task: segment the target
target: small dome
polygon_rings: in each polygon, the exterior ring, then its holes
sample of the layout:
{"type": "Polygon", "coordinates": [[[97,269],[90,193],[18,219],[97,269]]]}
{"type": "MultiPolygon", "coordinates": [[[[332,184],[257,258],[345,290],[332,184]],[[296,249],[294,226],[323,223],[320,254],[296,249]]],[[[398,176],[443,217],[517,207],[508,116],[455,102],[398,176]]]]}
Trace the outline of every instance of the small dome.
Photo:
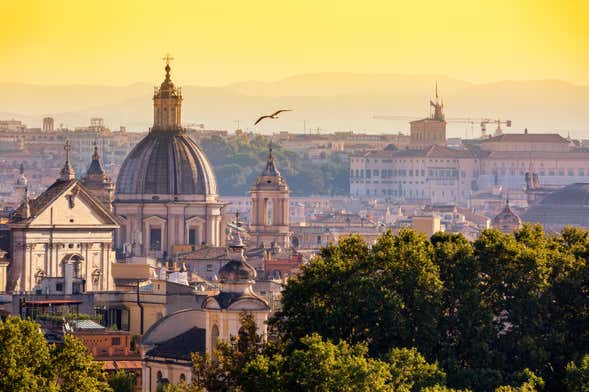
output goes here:
{"type": "Polygon", "coordinates": [[[254,280],[257,275],[255,269],[251,266],[244,260],[231,260],[220,269],[218,273],[218,277],[221,282],[226,282],[249,281],[254,280]]]}
{"type": "Polygon", "coordinates": [[[501,228],[505,226],[513,226],[517,227],[521,226],[522,222],[520,218],[511,208],[507,202],[504,209],[497,215],[493,218],[492,222],[492,226],[496,228],[501,228]]]}
{"type": "Polygon", "coordinates": [[[204,196],[217,195],[217,188],[215,176],[211,166],[205,155],[194,141],[182,131],[151,131],[144,139],[139,142],[126,158],[121,167],[117,180],[116,193],[120,195],[144,195],[200,195],[204,196]]]}

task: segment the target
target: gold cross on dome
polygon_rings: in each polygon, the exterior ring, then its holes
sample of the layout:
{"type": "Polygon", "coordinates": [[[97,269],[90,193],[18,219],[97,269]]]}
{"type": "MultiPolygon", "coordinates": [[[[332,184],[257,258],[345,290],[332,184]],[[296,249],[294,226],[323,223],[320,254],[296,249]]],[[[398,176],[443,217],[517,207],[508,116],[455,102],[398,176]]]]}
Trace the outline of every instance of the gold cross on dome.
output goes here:
{"type": "Polygon", "coordinates": [[[169,62],[175,59],[171,56],[171,54],[170,53],[166,53],[164,57],[161,59],[165,61],[166,65],[168,65],[171,63],[169,62]]]}

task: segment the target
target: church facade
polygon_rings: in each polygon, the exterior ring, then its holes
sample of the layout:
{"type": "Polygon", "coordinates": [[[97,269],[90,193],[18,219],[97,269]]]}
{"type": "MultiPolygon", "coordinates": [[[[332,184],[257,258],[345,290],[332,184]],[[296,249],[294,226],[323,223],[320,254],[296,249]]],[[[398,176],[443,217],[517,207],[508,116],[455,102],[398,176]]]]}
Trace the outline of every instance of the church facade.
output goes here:
{"type": "MultiPolygon", "coordinates": [[[[7,292],[20,293],[53,294],[71,295],[85,292],[109,290],[114,287],[111,276],[112,265],[115,261],[115,254],[113,250],[113,231],[119,227],[117,219],[103,203],[76,178],[68,157],[59,177],[56,182],[35,199],[29,199],[28,190],[24,188],[23,203],[15,212],[8,225],[11,237],[10,262],[8,270],[7,292]]],[[[65,144],[69,156],[69,144],[65,144]]]]}
{"type": "Polygon", "coordinates": [[[225,204],[219,200],[215,175],[207,158],[200,148],[184,131],[181,126],[182,93],[180,88],[175,86],[170,77],[171,66],[167,63],[165,78],[160,87],[156,89],[153,97],[154,109],[154,123],[147,136],[137,144],[124,161],[118,176],[113,208],[121,224],[116,241],[117,248],[126,256],[148,256],[156,258],[166,258],[172,254],[175,245],[199,245],[222,246],[225,241],[222,221],[225,204]]]}

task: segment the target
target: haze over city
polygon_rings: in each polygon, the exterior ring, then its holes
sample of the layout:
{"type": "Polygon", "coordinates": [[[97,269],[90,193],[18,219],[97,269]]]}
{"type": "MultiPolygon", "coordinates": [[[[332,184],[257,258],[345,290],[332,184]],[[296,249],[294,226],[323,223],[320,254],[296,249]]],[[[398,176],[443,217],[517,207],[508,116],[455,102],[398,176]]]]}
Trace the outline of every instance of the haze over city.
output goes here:
{"type": "Polygon", "coordinates": [[[589,392],[589,140],[589,3],[585,1],[247,1],[26,0],[0,3],[0,206],[0,391],[103,392],[357,392],[589,392]]]}

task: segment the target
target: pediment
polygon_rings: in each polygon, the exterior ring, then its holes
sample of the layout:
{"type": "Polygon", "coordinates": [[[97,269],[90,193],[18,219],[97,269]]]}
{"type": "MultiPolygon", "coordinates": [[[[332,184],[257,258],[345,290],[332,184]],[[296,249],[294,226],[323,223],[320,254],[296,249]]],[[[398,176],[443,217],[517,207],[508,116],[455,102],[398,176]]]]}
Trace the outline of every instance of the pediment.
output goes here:
{"type": "Polygon", "coordinates": [[[28,223],[27,226],[31,227],[48,225],[65,227],[69,226],[73,227],[86,226],[118,226],[118,222],[112,213],[109,211],[98,201],[77,181],[73,181],[69,186],[61,188],[59,192],[52,194],[50,199],[45,193],[41,194],[35,207],[34,215],[28,223]]]}

